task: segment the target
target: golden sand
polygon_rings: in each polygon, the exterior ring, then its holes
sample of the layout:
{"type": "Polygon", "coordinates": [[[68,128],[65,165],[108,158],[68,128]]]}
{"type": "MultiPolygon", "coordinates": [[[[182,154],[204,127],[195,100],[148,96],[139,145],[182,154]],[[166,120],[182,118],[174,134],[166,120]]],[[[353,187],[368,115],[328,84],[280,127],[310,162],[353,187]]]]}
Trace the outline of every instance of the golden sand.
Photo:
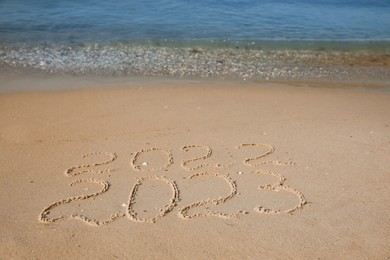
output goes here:
{"type": "MultiPolygon", "coordinates": [[[[177,259],[233,259],[387,259],[390,255],[390,189],[389,161],[390,147],[390,98],[389,93],[351,88],[338,90],[334,84],[324,88],[271,85],[261,83],[169,82],[162,83],[144,82],[133,83],[127,88],[108,88],[53,92],[10,93],[0,95],[0,223],[0,259],[7,259],[133,259],[177,259]]],[[[31,84],[39,85],[39,79],[31,79],[31,84]]]]}

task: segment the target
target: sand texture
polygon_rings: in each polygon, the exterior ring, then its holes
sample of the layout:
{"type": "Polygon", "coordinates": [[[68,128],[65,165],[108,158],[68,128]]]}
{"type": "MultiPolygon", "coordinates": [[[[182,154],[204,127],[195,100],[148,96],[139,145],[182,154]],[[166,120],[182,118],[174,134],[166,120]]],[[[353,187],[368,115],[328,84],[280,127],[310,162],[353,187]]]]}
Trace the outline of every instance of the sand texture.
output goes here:
{"type": "Polygon", "coordinates": [[[58,92],[5,93],[0,95],[0,259],[265,259],[390,259],[390,95],[385,92],[335,88],[334,82],[327,88],[303,87],[248,83],[221,84],[205,81],[180,83],[142,84],[128,88],[89,89],[58,92]]]}

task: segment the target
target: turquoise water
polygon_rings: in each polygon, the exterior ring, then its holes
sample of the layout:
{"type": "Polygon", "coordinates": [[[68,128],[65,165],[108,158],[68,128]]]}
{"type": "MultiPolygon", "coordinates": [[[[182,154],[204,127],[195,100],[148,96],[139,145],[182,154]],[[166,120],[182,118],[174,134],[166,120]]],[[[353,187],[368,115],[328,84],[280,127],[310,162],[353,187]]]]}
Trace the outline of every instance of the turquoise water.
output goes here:
{"type": "Polygon", "coordinates": [[[107,0],[103,1],[89,0],[0,0],[0,44],[15,45],[54,45],[105,44],[196,45],[222,45],[231,46],[242,45],[255,47],[270,45],[304,45],[309,46],[319,42],[337,46],[378,46],[384,49],[390,41],[390,0],[384,0],[217,0],[107,0]]]}

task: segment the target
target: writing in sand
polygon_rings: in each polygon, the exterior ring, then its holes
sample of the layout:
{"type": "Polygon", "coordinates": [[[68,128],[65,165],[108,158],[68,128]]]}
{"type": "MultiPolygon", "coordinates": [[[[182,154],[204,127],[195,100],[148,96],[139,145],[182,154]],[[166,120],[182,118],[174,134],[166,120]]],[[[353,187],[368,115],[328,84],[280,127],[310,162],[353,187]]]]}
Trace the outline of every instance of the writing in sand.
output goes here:
{"type": "MultiPolygon", "coordinates": [[[[181,194],[185,194],[186,190],[181,190],[176,181],[166,176],[157,175],[158,172],[165,171],[175,163],[171,150],[153,147],[142,149],[131,155],[129,171],[143,174],[131,188],[126,203],[122,204],[122,209],[113,213],[105,219],[97,219],[79,212],[51,217],[51,213],[55,208],[62,207],[83,200],[94,200],[99,196],[109,191],[110,183],[106,180],[96,178],[78,179],[71,182],[70,186],[91,184],[101,187],[98,191],[92,193],[69,197],[54,202],[44,208],[39,216],[40,222],[48,224],[62,219],[79,220],[94,227],[110,223],[120,218],[125,217],[134,222],[147,223],[154,223],[178,207],[177,214],[179,218],[187,220],[195,218],[212,216],[225,219],[234,218],[250,213],[245,210],[238,210],[228,213],[209,210],[209,207],[223,204],[240,194],[235,180],[231,179],[229,174],[219,173],[235,165],[236,161],[225,163],[210,163],[209,158],[214,154],[210,146],[193,144],[181,147],[179,152],[186,153],[192,150],[205,151],[202,155],[182,160],[181,165],[182,172],[191,176],[184,178],[188,183],[196,179],[205,178],[222,180],[230,191],[216,198],[210,198],[180,205],[181,199],[181,194]],[[140,187],[150,182],[159,183],[166,187],[170,194],[166,204],[158,209],[158,213],[153,216],[139,217],[135,205],[140,195],[140,187]],[[140,160],[151,153],[158,153],[164,163],[155,167],[148,162],[140,160]],[[205,210],[191,214],[192,209],[204,207],[205,210]],[[213,172],[205,170],[212,168],[213,172]]],[[[250,175],[266,175],[276,179],[274,183],[258,186],[257,190],[283,191],[291,194],[297,198],[297,204],[284,210],[268,208],[259,204],[253,208],[253,212],[260,214],[276,215],[281,214],[292,214],[302,209],[307,202],[303,194],[294,188],[285,184],[286,178],[278,172],[261,169],[259,167],[267,165],[284,166],[294,166],[294,161],[264,160],[276,151],[271,144],[249,143],[244,143],[232,148],[244,153],[248,149],[259,149],[259,154],[243,160],[240,165],[251,169],[250,175]]],[[[99,174],[108,173],[119,170],[108,166],[119,158],[116,153],[104,152],[94,152],[81,156],[84,158],[100,158],[93,163],[76,165],[65,170],[65,176],[74,177],[84,174],[99,174]],[[98,166],[107,168],[102,170],[93,170],[98,166]]],[[[242,171],[236,173],[241,176],[242,171]]]]}

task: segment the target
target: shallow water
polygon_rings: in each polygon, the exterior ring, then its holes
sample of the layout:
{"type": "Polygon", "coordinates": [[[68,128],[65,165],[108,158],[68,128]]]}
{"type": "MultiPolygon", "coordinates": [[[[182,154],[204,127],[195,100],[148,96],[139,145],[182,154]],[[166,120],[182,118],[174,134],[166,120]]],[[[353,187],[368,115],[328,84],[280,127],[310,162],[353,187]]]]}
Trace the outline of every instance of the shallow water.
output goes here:
{"type": "Polygon", "coordinates": [[[199,0],[195,1],[183,0],[62,0],[0,0],[0,72],[7,70],[41,72],[53,74],[80,75],[88,74],[110,76],[237,79],[250,80],[299,80],[320,79],[389,82],[390,50],[390,0],[199,0]]]}
{"type": "Polygon", "coordinates": [[[259,46],[274,45],[275,41],[286,45],[301,46],[303,42],[311,42],[307,46],[320,42],[328,42],[334,45],[340,41],[349,46],[365,46],[371,42],[377,42],[369,46],[386,45],[390,39],[390,0],[318,0],[314,1],[306,0],[220,0],[216,1],[204,0],[193,1],[185,0],[109,0],[102,1],[92,0],[69,0],[65,1],[51,0],[0,0],[0,43],[8,45],[49,45],[108,44],[118,43],[145,45],[207,45],[228,46],[243,45],[255,48],[259,46]]]}

